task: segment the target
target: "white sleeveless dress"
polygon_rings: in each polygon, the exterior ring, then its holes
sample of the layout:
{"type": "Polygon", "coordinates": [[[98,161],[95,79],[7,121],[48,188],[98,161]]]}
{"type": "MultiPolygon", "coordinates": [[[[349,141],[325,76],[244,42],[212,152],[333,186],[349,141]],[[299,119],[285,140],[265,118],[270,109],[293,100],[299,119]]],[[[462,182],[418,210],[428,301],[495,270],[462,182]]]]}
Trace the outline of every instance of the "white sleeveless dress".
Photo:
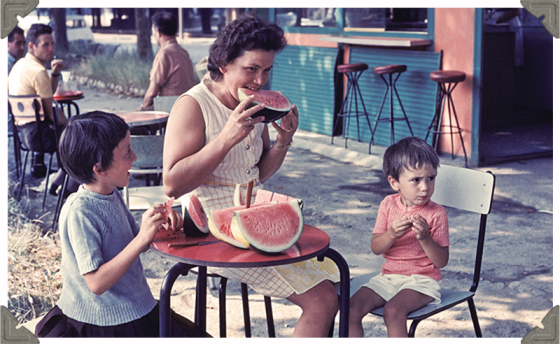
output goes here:
{"type": "MultiPolygon", "coordinates": [[[[256,268],[212,268],[208,270],[230,279],[245,283],[258,292],[265,295],[285,298],[294,293],[300,294],[305,292],[324,280],[339,282],[339,272],[334,262],[327,258],[321,263],[316,258],[297,263],[272,267],[256,268]]],[[[263,151],[262,132],[266,124],[258,123],[247,138],[233,148],[210,176],[207,181],[193,191],[199,199],[206,212],[234,206],[233,196],[236,184],[245,185],[252,179],[257,182],[253,192],[254,197],[257,189],[263,187],[259,182],[259,169],[256,165],[263,151]]],[[[233,111],[223,105],[204,83],[211,81],[206,79],[183,94],[193,97],[201,107],[205,123],[205,145],[219,134],[233,111]]],[[[181,198],[184,212],[186,196],[181,198]]]]}

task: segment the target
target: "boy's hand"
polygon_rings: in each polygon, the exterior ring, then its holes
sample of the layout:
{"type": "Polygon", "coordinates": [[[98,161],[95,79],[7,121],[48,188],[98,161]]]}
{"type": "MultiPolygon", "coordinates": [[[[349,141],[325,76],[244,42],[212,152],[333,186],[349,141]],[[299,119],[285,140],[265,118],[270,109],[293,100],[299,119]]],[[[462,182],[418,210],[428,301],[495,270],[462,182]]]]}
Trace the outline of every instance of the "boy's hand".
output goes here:
{"type": "Polygon", "coordinates": [[[158,229],[163,228],[163,225],[166,221],[164,215],[165,209],[162,204],[158,204],[149,208],[142,216],[142,220],[140,230],[138,236],[145,241],[146,245],[153,241],[158,229]]]}
{"type": "Polygon", "coordinates": [[[390,229],[395,238],[399,238],[406,234],[407,230],[411,228],[412,226],[412,222],[410,218],[406,216],[404,216],[395,220],[394,220],[390,229]]]}
{"type": "Polygon", "coordinates": [[[416,235],[416,239],[419,240],[423,240],[430,236],[429,233],[429,226],[426,220],[421,216],[411,216],[410,218],[412,222],[412,229],[416,235]]]}

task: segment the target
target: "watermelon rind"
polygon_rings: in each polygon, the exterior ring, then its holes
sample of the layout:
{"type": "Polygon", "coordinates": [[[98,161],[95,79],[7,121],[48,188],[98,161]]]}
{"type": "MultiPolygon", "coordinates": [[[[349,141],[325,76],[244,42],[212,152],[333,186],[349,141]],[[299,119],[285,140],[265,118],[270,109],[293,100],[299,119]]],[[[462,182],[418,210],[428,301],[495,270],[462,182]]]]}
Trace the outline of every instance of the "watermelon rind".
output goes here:
{"type": "MultiPolygon", "coordinates": [[[[262,116],[265,118],[263,123],[268,123],[273,122],[281,118],[291,111],[292,105],[291,101],[280,91],[274,91],[285,97],[289,104],[289,106],[285,108],[279,109],[272,108],[267,106],[261,110],[252,115],[251,117],[256,118],[262,116]]],[[[239,102],[243,101],[244,99],[248,97],[243,88],[239,88],[238,91],[239,102]]],[[[258,105],[258,102],[253,101],[248,105],[246,109],[248,109],[254,106],[258,105]]]]}
{"type": "MultiPolygon", "coordinates": [[[[192,219],[192,215],[190,214],[191,202],[193,202],[193,198],[197,198],[195,204],[198,203],[202,207],[195,194],[191,194],[186,197],[186,199],[184,203],[183,212],[184,226],[183,226],[185,234],[191,236],[199,236],[204,235],[209,233],[209,229],[208,225],[204,226],[199,225],[192,219]]],[[[203,214],[201,216],[208,218],[203,208],[201,210],[203,214]]]]}
{"type": "Polygon", "coordinates": [[[297,230],[297,234],[293,236],[290,240],[284,243],[276,245],[272,245],[268,243],[263,242],[252,235],[249,229],[245,228],[240,217],[243,212],[256,211],[250,208],[248,209],[235,211],[232,220],[231,230],[233,235],[238,241],[243,243],[243,244],[251,246],[261,251],[272,253],[276,253],[284,251],[294,245],[299,239],[303,230],[303,216],[301,208],[302,202],[300,199],[294,199],[289,201],[275,204],[265,205],[259,211],[265,211],[270,207],[280,206],[288,203],[294,212],[294,214],[298,216],[299,221],[297,230]]]}

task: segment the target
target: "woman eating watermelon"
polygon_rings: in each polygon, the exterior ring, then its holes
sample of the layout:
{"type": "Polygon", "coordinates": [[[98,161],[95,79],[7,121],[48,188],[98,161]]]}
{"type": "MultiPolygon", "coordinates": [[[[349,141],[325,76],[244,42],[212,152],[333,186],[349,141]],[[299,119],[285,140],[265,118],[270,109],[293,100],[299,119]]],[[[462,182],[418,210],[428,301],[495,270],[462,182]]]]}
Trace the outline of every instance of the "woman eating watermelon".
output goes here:
{"type": "MultiPolygon", "coordinates": [[[[167,196],[179,198],[186,202],[190,194],[196,194],[206,212],[234,206],[234,195],[236,184],[246,185],[248,181],[255,180],[254,192],[281,167],[298,125],[298,111],[294,104],[279,124],[271,122],[272,127],[277,131],[275,144],[271,144],[268,125],[264,123],[265,117],[257,113],[266,107],[262,104],[245,109],[256,98],[252,94],[240,102],[239,93],[251,94],[260,90],[267,83],[275,55],[287,45],[282,29],[275,24],[266,24],[252,15],[232,22],[218,35],[209,52],[208,69],[210,75],[177,99],[171,111],[165,136],[163,163],[163,186],[167,196]]],[[[293,333],[293,337],[326,337],[338,308],[338,296],[331,282],[338,282],[339,274],[335,264],[327,258],[322,262],[312,259],[298,264],[259,268],[215,269],[211,271],[228,278],[248,284],[256,291],[265,295],[285,298],[302,309],[302,314],[293,333]]]]}

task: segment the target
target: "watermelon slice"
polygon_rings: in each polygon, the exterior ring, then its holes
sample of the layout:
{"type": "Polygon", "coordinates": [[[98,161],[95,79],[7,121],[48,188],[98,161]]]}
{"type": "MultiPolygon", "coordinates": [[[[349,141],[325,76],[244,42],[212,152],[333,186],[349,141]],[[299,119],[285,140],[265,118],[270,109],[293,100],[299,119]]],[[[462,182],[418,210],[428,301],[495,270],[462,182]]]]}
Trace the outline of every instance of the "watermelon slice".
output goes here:
{"type": "Polygon", "coordinates": [[[186,236],[201,236],[205,235],[209,233],[208,219],[203,207],[200,201],[197,196],[193,193],[186,196],[186,211],[183,217],[183,230],[186,236]]]}
{"type": "Polygon", "coordinates": [[[241,248],[247,248],[247,246],[237,240],[233,235],[231,231],[231,225],[234,211],[238,210],[245,209],[244,205],[239,207],[234,207],[222,209],[215,210],[211,211],[209,218],[208,225],[210,231],[215,237],[232,245],[241,248]]]}
{"type": "MultiPolygon", "coordinates": [[[[258,189],[256,195],[252,204],[257,204],[275,202],[283,202],[295,199],[297,199],[290,196],[285,195],[262,189],[258,189]]],[[[235,206],[244,206],[245,202],[242,198],[240,188],[240,184],[237,184],[235,189],[233,198],[235,206]]]]}
{"type": "Polygon", "coordinates": [[[165,212],[162,213],[162,218],[163,216],[164,222],[163,227],[168,230],[169,224],[168,222],[169,216],[170,213],[171,215],[172,207],[175,199],[176,198],[172,197],[164,203],[164,206],[165,212]]]}
{"type": "Polygon", "coordinates": [[[231,231],[236,240],[245,247],[253,247],[261,251],[272,253],[276,253],[284,251],[294,245],[300,237],[303,230],[303,216],[301,208],[301,200],[294,199],[286,202],[258,204],[252,207],[234,211],[231,223],[231,231]]]}
{"type": "Polygon", "coordinates": [[[264,90],[254,91],[247,88],[239,88],[238,93],[239,101],[242,101],[251,95],[255,96],[254,100],[249,104],[247,108],[263,103],[266,107],[253,115],[251,117],[255,118],[261,116],[265,117],[264,123],[269,123],[277,120],[284,116],[291,111],[292,105],[291,101],[281,92],[277,91],[264,90]]]}

